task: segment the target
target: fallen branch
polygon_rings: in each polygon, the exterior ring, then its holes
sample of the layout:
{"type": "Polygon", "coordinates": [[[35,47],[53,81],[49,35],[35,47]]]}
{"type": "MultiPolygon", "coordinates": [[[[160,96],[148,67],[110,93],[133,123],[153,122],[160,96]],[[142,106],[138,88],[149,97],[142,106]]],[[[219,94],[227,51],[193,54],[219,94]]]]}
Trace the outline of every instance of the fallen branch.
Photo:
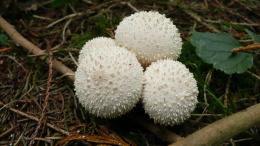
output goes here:
{"type": "MultiPolygon", "coordinates": [[[[9,37],[13,39],[15,43],[20,45],[23,46],[26,50],[35,55],[40,56],[41,59],[45,59],[43,58],[47,55],[44,50],[42,50],[38,47],[36,46],[26,39],[19,33],[13,28],[13,26],[8,23],[5,19],[0,16],[0,26],[9,36],[9,37]]],[[[73,81],[74,79],[74,72],[66,66],[60,62],[55,59],[53,59],[53,68],[60,72],[64,75],[66,75],[69,79],[73,81]]],[[[49,60],[46,60],[47,63],[49,63],[49,60]]]]}
{"type": "Polygon", "coordinates": [[[227,117],[213,123],[199,130],[198,131],[175,143],[171,144],[171,146],[191,146],[212,145],[216,145],[229,139],[243,131],[255,125],[260,122],[260,103],[227,117]]]}
{"type": "MultiPolygon", "coordinates": [[[[33,116],[18,110],[10,107],[8,105],[4,105],[0,100],[0,106],[2,106],[7,109],[15,113],[23,116],[35,121],[39,122],[39,119],[33,116]]],[[[53,125],[49,123],[45,124],[50,128],[55,130],[65,135],[70,135],[70,134],[69,132],[57,127],[58,126],[53,125]]]]}
{"type": "Polygon", "coordinates": [[[253,43],[255,44],[250,44],[250,45],[237,48],[232,49],[232,53],[240,52],[244,51],[249,52],[254,51],[260,49],[260,44],[258,43],[253,43]]]}

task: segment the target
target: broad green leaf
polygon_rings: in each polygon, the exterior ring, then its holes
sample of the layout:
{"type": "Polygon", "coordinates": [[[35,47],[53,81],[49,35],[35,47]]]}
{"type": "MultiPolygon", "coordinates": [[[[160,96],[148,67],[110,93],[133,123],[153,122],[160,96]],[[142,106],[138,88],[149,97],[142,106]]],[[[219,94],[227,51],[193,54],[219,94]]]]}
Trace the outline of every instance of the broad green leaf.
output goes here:
{"type": "Polygon", "coordinates": [[[8,37],[4,34],[0,34],[0,44],[8,45],[7,44],[8,37]]]}
{"type": "Polygon", "coordinates": [[[212,64],[213,64],[214,68],[221,70],[228,74],[238,73],[242,73],[244,72],[253,65],[253,58],[252,54],[245,53],[241,52],[237,53],[232,53],[232,48],[237,48],[241,46],[237,40],[236,40],[230,35],[226,33],[220,33],[216,34],[208,32],[204,33],[193,31],[191,38],[191,42],[196,48],[196,53],[201,59],[207,63],[212,64]]]}
{"type": "Polygon", "coordinates": [[[245,30],[253,40],[255,43],[260,43],[260,36],[257,35],[251,31],[247,29],[245,30]]]}

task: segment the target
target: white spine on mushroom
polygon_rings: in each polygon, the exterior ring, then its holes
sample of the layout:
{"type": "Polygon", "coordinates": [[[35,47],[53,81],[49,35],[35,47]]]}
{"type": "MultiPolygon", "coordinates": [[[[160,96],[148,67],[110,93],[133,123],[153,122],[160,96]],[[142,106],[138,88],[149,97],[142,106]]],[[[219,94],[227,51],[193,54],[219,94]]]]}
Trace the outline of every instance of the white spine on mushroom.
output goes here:
{"type": "Polygon", "coordinates": [[[99,37],[95,38],[85,43],[80,52],[78,62],[80,63],[82,59],[80,58],[85,58],[85,57],[91,49],[100,48],[114,46],[116,46],[116,44],[114,40],[110,38],[104,37],[99,37]]]}
{"type": "Polygon", "coordinates": [[[139,100],[141,95],[143,79],[143,69],[134,54],[124,48],[112,46],[110,47],[96,48],[86,54],[82,56],[81,61],[75,73],[75,91],[80,103],[84,106],[86,110],[98,117],[107,118],[112,118],[120,116],[131,110],[136,104],[139,100]]]}
{"type": "Polygon", "coordinates": [[[115,40],[118,45],[123,46],[132,51],[136,54],[138,59],[143,65],[147,65],[157,60],[161,59],[170,58],[176,61],[181,52],[182,42],[179,31],[169,18],[167,18],[163,15],[157,12],[149,11],[150,12],[141,11],[124,18],[120,23],[117,28],[115,32],[115,40]]]}
{"type": "Polygon", "coordinates": [[[185,66],[181,63],[177,61],[167,59],[165,60],[160,60],[151,64],[146,70],[144,74],[145,80],[144,90],[143,97],[143,104],[145,111],[150,117],[150,118],[154,119],[155,123],[159,123],[162,125],[172,125],[182,123],[185,119],[189,118],[191,113],[195,108],[198,101],[197,100],[198,90],[196,81],[193,76],[185,66]]]}

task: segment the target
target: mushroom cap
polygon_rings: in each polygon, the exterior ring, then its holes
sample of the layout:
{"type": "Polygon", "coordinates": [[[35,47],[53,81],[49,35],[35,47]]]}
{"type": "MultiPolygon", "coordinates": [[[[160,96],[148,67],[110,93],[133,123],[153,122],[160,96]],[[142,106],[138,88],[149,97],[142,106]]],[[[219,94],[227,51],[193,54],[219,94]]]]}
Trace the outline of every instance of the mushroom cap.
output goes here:
{"type": "Polygon", "coordinates": [[[88,53],[91,49],[100,48],[114,46],[116,46],[116,44],[114,40],[115,39],[113,39],[106,37],[95,37],[97,38],[93,38],[93,39],[86,42],[82,48],[79,55],[78,61],[79,63],[81,62],[81,58],[85,58],[85,55],[89,54],[88,53]]]}
{"type": "Polygon", "coordinates": [[[178,31],[176,27],[169,18],[167,18],[163,15],[157,12],[152,11],[146,12],[148,11],[141,11],[124,18],[117,27],[115,31],[115,40],[118,45],[123,46],[128,49],[132,51],[136,54],[139,61],[142,65],[146,66],[155,61],[161,59],[170,58],[176,61],[181,52],[182,44],[182,40],[178,31]]]}
{"type": "Polygon", "coordinates": [[[85,108],[88,112],[98,117],[105,118],[112,118],[120,116],[131,110],[136,104],[140,99],[142,91],[143,77],[143,69],[137,59],[135,55],[131,52],[124,48],[113,46],[109,46],[111,47],[96,48],[91,51],[87,54],[82,56],[82,59],[75,73],[75,82],[74,82],[76,94],[80,102],[85,108]]]}
{"type": "Polygon", "coordinates": [[[160,60],[151,64],[146,70],[144,74],[144,81],[143,104],[146,113],[153,119],[155,123],[158,123],[162,125],[171,125],[178,124],[182,122],[186,119],[190,117],[191,112],[195,109],[197,103],[198,89],[196,81],[193,76],[185,66],[181,63],[177,61],[167,59],[165,60],[160,60]]]}

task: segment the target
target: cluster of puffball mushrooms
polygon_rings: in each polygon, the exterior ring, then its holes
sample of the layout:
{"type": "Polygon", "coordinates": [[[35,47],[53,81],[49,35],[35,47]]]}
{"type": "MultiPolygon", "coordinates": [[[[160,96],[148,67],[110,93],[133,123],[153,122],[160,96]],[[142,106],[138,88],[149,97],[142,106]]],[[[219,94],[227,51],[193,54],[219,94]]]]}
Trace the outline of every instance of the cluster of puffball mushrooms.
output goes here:
{"type": "Polygon", "coordinates": [[[75,76],[75,91],[80,103],[84,106],[87,111],[97,117],[106,118],[113,118],[118,117],[130,111],[141,100],[145,111],[154,122],[163,125],[171,125],[178,124],[190,117],[191,112],[195,109],[197,102],[198,89],[196,81],[193,76],[185,66],[181,62],[176,61],[181,53],[182,41],[178,30],[171,20],[158,12],[150,11],[141,11],[124,18],[117,27],[115,31],[115,39],[104,37],[98,37],[86,42],[81,51],[78,60],[79,64],[75,76]]]}

